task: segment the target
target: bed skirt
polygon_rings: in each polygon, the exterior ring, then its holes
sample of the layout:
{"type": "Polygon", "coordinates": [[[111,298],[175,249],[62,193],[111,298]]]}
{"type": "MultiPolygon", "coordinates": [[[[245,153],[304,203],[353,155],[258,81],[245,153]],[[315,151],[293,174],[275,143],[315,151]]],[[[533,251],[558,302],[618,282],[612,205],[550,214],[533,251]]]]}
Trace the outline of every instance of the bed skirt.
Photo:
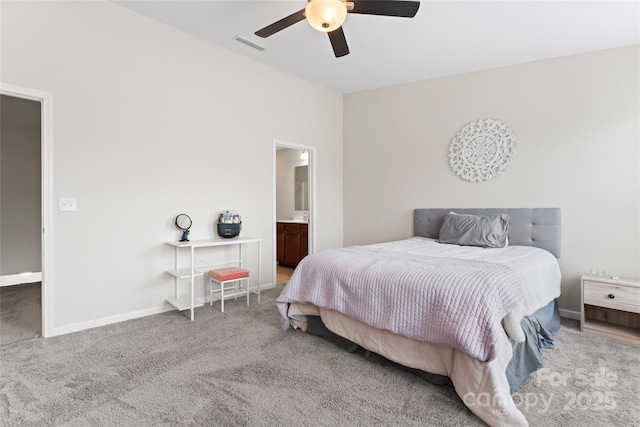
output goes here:
{"type": "MultiPolygon", "coordinates": [[[[536,311],[533,315],[523,318],[520,324],[525,334],[525,339],[522,343],[511,340],[512,357],[498,364],[506,367],[506,378],[502,383],[510,389],[510,393],[514,392],[528,375],[542,367],[542,354],[544,349],[553,347],[553,338],[560,327],[560,317],[556,301],[554,300],[546,306],[536,311]]],[[[321,317],[308,315],[306,328],[307,332],[327,339],[339,345],[353,353],[360,353],[367,359],[377,363],[392,365],[415,374],[431,383],[438,385],[453,385],[458,393],[462,397],[459,389],[449,376],[405,366],[388,359],[331,331],[325,324],[321,317]]],[[[470,409],[491,425],[527,425],[522,414],[513,406],[513,402],[507,402],[502,409],[510,413],[505,420],[498,410],[495,414],[488,408],[480,409],[476,407],[470,409]]],[[[504,368],[500,369],[503,374],[501,375],[493,369],[480,362],[474,363],[470,357],[465,357],[466,363],[459,363],[471,367],[478,367],[482,370],[495,371],[490,376],[496,379],[483,386],[490,389],[501,381],[495,375],[505,377],[504,368]]],[[[486,373],[480,373],[480,377],[487,379],[486,373]]],[[[460,375],[457,382],[460,383],[460,375]]]]}
{"type": "MultiPolygon", "coordinates": [[[[534,372],[542,367],[542,354],[544,349],[553,347],[553,338],[560,327],[560,316],[555,299],[546,306],[540,309],[530,316],[524,317],[521,321],[522,328],[525,333],[525,341],[519,342],[511,341],[513,356],[507,367],[507,376],[511,393],[515,392],[521,383],[530,373],[534,372]]],[[[319,316],[308,316],[307,332],[313,335],[320,336],[344,348],[349,352],[362,354],[366,359],[378,364],[391,365],[414,374],[436,385],[452,385],[451,379],[446,376],[435,374],[417,369],[404,366],[368,350],[330,331],[324,324],[319,316]]]]}

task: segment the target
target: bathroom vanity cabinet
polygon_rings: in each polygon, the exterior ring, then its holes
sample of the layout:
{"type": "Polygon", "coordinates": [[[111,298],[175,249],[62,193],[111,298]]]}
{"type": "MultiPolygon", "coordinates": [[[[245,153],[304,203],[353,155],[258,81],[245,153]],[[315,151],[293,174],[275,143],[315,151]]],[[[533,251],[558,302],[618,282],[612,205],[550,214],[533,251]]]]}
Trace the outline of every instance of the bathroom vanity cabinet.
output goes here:
{"type": "Polygon", "coordinates": [[[308,223],[299,221],[277,221],[277,261],[279,265],[295,268],[300,261],[308,254],[308,223]]]}

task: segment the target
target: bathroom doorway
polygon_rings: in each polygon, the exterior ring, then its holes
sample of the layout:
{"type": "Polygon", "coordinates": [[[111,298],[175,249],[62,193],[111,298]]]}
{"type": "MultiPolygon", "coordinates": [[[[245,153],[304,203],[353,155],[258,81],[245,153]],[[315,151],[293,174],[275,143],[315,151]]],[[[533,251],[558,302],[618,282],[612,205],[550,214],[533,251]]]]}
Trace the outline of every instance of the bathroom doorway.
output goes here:
{"type": "Polygon", "coordinates": [[[315,148],[277,140],[274,140],[274,169],[273,186],[274,190],[273,235],[273,258],[274,272],[273,283],[278,284],[286,283],[292,274],[298,262],[309,253],[314,252],[315,232],[314,222],[315,216],[315,163],[315,148]]]}

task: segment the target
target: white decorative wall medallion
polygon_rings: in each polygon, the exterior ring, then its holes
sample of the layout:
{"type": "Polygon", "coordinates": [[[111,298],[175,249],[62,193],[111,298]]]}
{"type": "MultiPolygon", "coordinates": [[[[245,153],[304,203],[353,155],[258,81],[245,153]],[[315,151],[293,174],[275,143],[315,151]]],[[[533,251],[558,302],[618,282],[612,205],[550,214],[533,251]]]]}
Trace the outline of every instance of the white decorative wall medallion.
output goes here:
{"type": "Polygon", "coordinates": [[[453,171],[462,178],[468,181],[475,182],[487,181],[498,176],[502,172],[511,164],[516,153],[515,136],[510,128],[499,120],[491,119],[486,119],[468,123],[462,128],[452,140],[449,149],[450,164],[453,171]]]}

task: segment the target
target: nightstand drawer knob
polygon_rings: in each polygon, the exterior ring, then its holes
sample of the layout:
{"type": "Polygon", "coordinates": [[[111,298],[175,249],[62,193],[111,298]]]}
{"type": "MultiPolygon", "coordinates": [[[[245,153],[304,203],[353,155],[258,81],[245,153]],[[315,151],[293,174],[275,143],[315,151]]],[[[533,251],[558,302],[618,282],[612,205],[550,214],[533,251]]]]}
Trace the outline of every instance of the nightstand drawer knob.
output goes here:
{"type": "Polygon", "coordinates": [[[614,299],[615,297],[615,295],[613,294],[608,294],[608,296],[610,299],[614,299]]]}

